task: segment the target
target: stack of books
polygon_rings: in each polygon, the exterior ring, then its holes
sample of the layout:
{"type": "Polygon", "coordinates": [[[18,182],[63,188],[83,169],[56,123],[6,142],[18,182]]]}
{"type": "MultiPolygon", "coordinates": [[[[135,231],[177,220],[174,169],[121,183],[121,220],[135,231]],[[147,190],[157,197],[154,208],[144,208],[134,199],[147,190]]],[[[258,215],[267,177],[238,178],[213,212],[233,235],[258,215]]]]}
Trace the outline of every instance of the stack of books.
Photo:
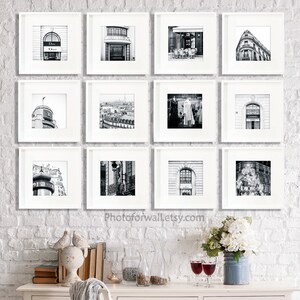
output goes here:
{"type": "MultiPolygon", "coordinates": [[[[79,268],[78,272],[78,276],[83,280],[90,278],[96,278],[103,281],[103,269],[106,250],[106,246],[105,242],[99,242],[88,250],[88,254],[84,261],[83,265],[79,268]]],[[[58,255],[58,281],[59,283],[63,282],[67,275],[66,269],[62,266],[61,255],[61,250],[59,250],[58,255]]]]}
{"type": "Polygon", "coordinates": [[[32,277],[32,282],[36,284],[54,284],[58,282],[58,267],[53,265],[40,265],[35,268],[35,273],[33,279],[32,277]]]}

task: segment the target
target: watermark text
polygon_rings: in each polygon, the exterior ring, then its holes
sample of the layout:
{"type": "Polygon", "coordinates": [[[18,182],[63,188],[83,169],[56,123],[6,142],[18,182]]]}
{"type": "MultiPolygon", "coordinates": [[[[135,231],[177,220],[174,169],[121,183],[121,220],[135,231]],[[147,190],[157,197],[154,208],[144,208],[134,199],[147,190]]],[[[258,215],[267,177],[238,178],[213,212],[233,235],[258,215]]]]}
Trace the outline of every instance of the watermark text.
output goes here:
{"type": "Polygon", "coordinates": [[[179,223],[179,224],[183,222],[202,222],[206,221],[204,215],[190,214],[186,215],[174,214],[169,214],[157,213],[151,214],[137,213],[133,212],[135,213],[105,213],[105,221],[112,222],[119,222],[123,221],[130,222],[170,222],[179,223]]]}

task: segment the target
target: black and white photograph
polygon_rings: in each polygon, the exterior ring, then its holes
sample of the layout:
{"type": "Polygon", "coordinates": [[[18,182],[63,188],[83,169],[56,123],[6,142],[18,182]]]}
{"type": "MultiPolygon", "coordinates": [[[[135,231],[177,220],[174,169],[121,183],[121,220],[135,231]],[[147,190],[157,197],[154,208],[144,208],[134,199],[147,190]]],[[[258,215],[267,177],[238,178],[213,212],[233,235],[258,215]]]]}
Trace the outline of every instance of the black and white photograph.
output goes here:
{"type": "Polygon", "coordinates": [[[168,128],[180,128],[184,129],[184,128],[188,129],[195,128],[201,129],[202,127],[203,112],[202,107],[202,94],[168,94],[168,128]]]}
{"type": "Polygon", "coordinates": [[[240,143],[244,142],[265,143],[273,142],[277,143],[282,141],[283,137],[283,84],[282,80],[226,80],[222,82],[222,128],[221,138],[223,142],[231,142],[240,143]]]}
{"type": "Polygon", "coordinates": [[[18,39],[19,37],[18,52],[19,57],[18,64],[19,67],[18,74],[54,75],[61,74],[80,74],[82,57],[81,53],[82,49],[82,16],[80,12],[26,12],[24,13],[19,13],[19,29],[18,39]]]}
{"type": "Polygon", "coordinates": [[[235,129],[270,129],[270,94],[235,94],[235,129]]]}
{"type": "Polygon", "coordinates": [[[80,209],[82,198],[82,186],[81,182],[82,172],[82,155],[80,147],[57,147],[53,146],[47,147],[39,147],[35,146],[31,147],[19,147],[19,209],[80,209]]]}
{"type": "Polygon", "coordinates": [[[168,192],[169,196],[196,196],[203,195],[203,161],[168,161],[168,192]]]}
{"type": "Polygon", "coordinates": [[[41,25],[43,26],[33,26],[32,33],[32,49],[33,53],[32,53],[34,61],[68,61],[68,26],[47,26],[41,25]]]}
{"type": "Polygon", "coordinates": [[[255,27],[250,26],[246,27],[242,26],[240,27],[236,27],[236,61],[271,61],[271,27],[255,27]]]}
{"type": "Polygon", "coordinates": [[[135,196],[135,161],[100,161],[100,175],[101,181],[100,192],[101,196],[135,196]]]}
{"type": "Polygon", "coordinates": [[[236,196],[271,196],[271,161],[236,161],[236,196]]]}
{"type": "Polygon", "coordinates": [[[99,101],[99,129],[135,129],[135,99],[134,101],[135,95],[133,94],[101,94],[99,101]]]}
{"type": "Polygon", "coordinates": [[[31,117],[32,121],[32,129],[49,129],[66,128],[67,124],[67,94],[32,94],[32,107],[31,111],[32,111],[31,117]]]}
{"type": "Polygon", "coordinates": [[[67,188],[68,183],[67,172],[67,168],[68,164],[67,161],[34,161],[32,166],[33,186],[33,196],[67,196],[67,188]]]}
{"type": "Polygon", "coordinates": [[[100,61],[135,61],[135,26],[101,26],[101,38],[102,36],[101,44],[101,48],[100,61]]]}
{"type": "Polygon", "coordinates": [[[168,26],[168,52],[169,60],[197,59],[203,59],[203,26],[195,27],[197,26],[168,26]]]}

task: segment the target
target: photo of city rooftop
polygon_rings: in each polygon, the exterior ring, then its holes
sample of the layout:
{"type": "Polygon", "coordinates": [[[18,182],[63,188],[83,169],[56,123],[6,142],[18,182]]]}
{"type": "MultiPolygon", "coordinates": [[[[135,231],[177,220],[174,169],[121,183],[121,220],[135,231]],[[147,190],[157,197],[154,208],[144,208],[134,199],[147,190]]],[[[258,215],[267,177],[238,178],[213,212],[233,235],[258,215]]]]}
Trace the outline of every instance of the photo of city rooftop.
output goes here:
{"type": "Polygon", "coordinates": [[[135,114],[134,95],[132,94],[100,94],[99,109],[99,129],[135,129],[135,119],[134,112],[135,114]]]}

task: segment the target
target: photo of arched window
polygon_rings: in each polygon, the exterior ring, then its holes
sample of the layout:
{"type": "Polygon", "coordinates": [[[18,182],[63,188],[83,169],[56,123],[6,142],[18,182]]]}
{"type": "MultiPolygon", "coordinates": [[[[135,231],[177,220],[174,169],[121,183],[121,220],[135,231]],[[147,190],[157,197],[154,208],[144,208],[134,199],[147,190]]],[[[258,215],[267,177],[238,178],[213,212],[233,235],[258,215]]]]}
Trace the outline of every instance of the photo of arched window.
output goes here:
{"type": "Polygon", "coordinates": [[[68,26],[33,26],[32,45],[32,50],[33,60],[44,61],[68,61],[68,26]]]}
{"type": "Polygon", "coordinates": [[[260,124],[260,105],[253,103],[251,103],[246,106],[246,129],[260,129],[261,125],[260,124]]]}
{"type": "Polygon", "coordinates": [[[235,94],[235,129],[258,130],[270,129],[270,94],[235,94]]]}
{"type": "Polygon", "coordinates": [[[169,184],[168,185],[169,195],[186,196],[194,196],[203,194],[203,161],[168,161],[169,184]]]}
{"type": "Polygon", "coordinates": [[[193,189],[192,182],[192,170],[188,168],[182,168],[180,171],[180,195],[192,195],[192,187],[193,189]]]}
{"type": "Polygon", "coordinates": [[[43,60],[61,60],[61,40],[60,36],[56,33],[52,31],[53,32],[50,32],[46,33],[43,39],[43,60]]]}

